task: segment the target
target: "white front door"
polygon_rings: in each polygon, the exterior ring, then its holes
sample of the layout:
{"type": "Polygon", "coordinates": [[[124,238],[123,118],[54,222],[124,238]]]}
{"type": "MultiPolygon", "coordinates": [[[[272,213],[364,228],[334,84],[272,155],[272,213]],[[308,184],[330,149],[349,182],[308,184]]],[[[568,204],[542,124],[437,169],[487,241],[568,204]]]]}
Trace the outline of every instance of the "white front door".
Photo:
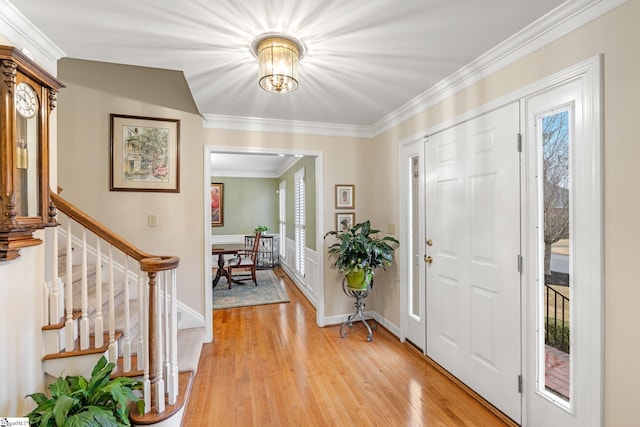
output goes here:
{"type": "Polygon", "coordinates": [[[410,254],[406,259],[407,264],[404,269],[407,273],[406,280],[401,281],[405,284],[402,294],[402,298],[404,322],[404,337],[421,350],[425,350],[426,331],[425,310],[425,267],[422,259],[425,253],[424,224],[425,210],[424,193],[424,142],[422,138],[412,143],[403,148],[401,169],[404,182],[403,183],[402,205],[407,207],[403,224],[402,236],[406,236],[405,242],[410,254]]]}
{"type": "Polygon", "coordinates": [[[432,259],[426,268],[427,298],[427,355],[518,423],[521,419],[521,395],[519,391],[519,377],[521,373],[521,311],[519,262],[520,250],[520,154],[517,149],[519,128],[519,104],[515,102],[428,137],[426,148],[426,239],[432,242],[425,254],[432,259]]]}

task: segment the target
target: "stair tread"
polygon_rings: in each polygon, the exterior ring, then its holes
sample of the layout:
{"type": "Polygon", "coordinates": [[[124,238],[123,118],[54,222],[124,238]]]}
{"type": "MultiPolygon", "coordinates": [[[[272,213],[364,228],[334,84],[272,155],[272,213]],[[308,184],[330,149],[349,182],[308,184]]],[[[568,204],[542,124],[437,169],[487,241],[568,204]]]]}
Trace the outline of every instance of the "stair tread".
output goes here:
{"type": "MultiPolygon", "coordinates": [[[[62,350],[61,352],[48,354],[43,357],[43,360],[48,360],[78,356],[96,354],[107,351],[109,347],[109,334],[105,332],[103,342],[106,343],[102,346],[97,348],[95,346],[95,336],[91,335],[90,340],[89,348],[80,351],[80,344],[79,339],[76,339],[74,349],[71,351],[62,350]]],[[[115,331],[115,339],[118,340],[124,334],[120,331],[115,331]]]]}
{"type": "MultiPolygon", "coordinates": [[[[119,377],[128,377],[132,378],[137,377],[141,377],[145,374],[143,370],[136,370],[134,369],[125,373],[124,366],[124,357],[118,357],[114,370],[111,375],[112,378],[119,377]]],[[[137,366],[137,355],[131,355],[131,366],[137,366]]]]}
{"type": "Polygon", "coordinates": [[[181,409],[186,406],[194,382],[195,374],[189,370],[185,372],[180,372],[178,381],[179,385],[178,395],[176,403],[173,405],[166,404],[165,410],[162,414],[158,414],[153,404],[150,411],[150,413],[140,415],[135,404],[130,407],[130,418],[133,425],[146,425],[155,424],[165,420],[176,414],[181,409]]]}
{"type": "Polygon", "coordinates": [[[197,374],[199,360],[205,335],[205,329],[201,327],[199,328],[179,329],[177,338],[178,344],[178,365],[181,371],[192,371],[197,374]]]}
{"type": "MultiPolygon", "coordinates": [[[[61,329],[65,327],[66,320],[66,316],[62,316],[59,321],[58,323],[46,325],[42,327],[43,332],[44,331],[49,330],[57,330],[61,329]]],[[[72,316],[73,320],[77,320],[81,315],[81,311],[79,310],[75,310],[72,312],[72,316]]]]}

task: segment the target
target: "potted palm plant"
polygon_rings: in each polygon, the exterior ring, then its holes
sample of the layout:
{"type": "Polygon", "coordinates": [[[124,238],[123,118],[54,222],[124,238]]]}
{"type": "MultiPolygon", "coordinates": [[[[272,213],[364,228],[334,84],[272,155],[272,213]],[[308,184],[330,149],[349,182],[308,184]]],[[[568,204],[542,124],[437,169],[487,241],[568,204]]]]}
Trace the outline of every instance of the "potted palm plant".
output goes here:
{"type": "Polygon", "coordinates": [[[379,268],[385,269],[393,263],[393,252],[399,243],[395,238],[388,236],[381,238],[376,237],[379,230],[372,229],[369,220],[342,231],[330,231],[323,237],[333,236],[338,240],[327,248],[329,257],[334,259],[333,265],[340,272],[345,274],[348,286],[355,289],[365,289],[372,284],[374,271],[379,268]]]}

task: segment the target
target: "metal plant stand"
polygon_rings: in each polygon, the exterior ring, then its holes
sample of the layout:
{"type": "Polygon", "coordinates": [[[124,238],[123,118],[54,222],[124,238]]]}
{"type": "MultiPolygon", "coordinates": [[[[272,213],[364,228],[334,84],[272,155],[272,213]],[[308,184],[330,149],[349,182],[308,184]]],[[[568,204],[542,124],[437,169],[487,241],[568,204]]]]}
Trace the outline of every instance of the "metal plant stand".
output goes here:
{"type": "MultiPolygon", "coordinates": [[[[346,337],[348,333],[345,329],[345,325],[352,329],[354,321],[361,320],[366,327],[369,333],[367,339],[367,341],[371,342],[373,338],[373,334],[372,329],[377,330],[377,325],[374,320],[373,329],[367,322],[367,317],[363,314],[363,309],[365,306],[364,300],[368,295],[373,285],[373,280],[369,283],[365,289],[354,289],[347,286],[346,276],[342,283],[343,290],[346,295],[356,299],[353,305],[355,313],[351,314],[345,322],[343,322],[340,328],[340,334],[342,338],[346,337]]],[[[373,320],[369,316],[368,320],[373,320]]]]}

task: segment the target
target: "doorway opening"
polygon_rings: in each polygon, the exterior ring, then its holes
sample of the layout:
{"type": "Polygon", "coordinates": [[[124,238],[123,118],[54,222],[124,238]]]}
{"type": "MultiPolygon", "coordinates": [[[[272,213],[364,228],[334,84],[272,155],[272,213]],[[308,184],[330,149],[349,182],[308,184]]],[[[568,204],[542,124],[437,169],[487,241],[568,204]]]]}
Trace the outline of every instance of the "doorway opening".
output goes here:
{"type": "MultiPolygon", "coordinates": [[[[287,150],[264,148],[205,146],[203,155],[204,171],[203,181],[204,185],[203,197],[205,209],[203,229],[204,233],[204,251],[205,255],[204,268],[205,284],[212,284],[212,264],[211,249],[214,242],[215,227],[212,227],[212,213],[208,208],[211,202],[210,188],[212,176],[229,175],[229,171],[225,172],[212,170],[211,157],[216,154],[226,156],[232,154],[241,160],[247,160],[243,164],[248,165],[259,156],[268,156],[272,157],[283,156],[291,160],[289,166],[298,161],[312,162],[315,172],[313,179],[313,189],[307,193],[313,195],[313,208],[307,212],[307,218],[313,217],[313,225],[323,223],[323,199],[321,190],[323,185],[322,162],[322,152],[307,150],[287,150]]],[[[323,258],[319,256],[314,258],[308,274],[300,282],[300,278],[296,279],[292,271],[285,270],[316,308],[316,324],[324,326],[323,258]]],[[[212,338],[212,285],[205,285],[205,322],[208,337],[212,338]]],[[[258,170],[261,166],[256,166],[253,171],[245,169],[239,174],[250,177],[264,176],[265,172],[258,170]]],[[[314,226],[315,232],[312,240],[316,242],[322,242],[321,230],[319,226],[314,226]]],[[[279,205],[278,194],[273,194],[276,206],[279,205]]],[[[273,229],[276,234],[279,230],[279,224],[275,223],[273,229]]],[[[277,171],[271,171],[271,175],[277,179],[277,171]]],[[[289,239],[281,245],[289,245],[289,239]]],[[[308,248],[308,252],[314,252],[308,248]]]]}

